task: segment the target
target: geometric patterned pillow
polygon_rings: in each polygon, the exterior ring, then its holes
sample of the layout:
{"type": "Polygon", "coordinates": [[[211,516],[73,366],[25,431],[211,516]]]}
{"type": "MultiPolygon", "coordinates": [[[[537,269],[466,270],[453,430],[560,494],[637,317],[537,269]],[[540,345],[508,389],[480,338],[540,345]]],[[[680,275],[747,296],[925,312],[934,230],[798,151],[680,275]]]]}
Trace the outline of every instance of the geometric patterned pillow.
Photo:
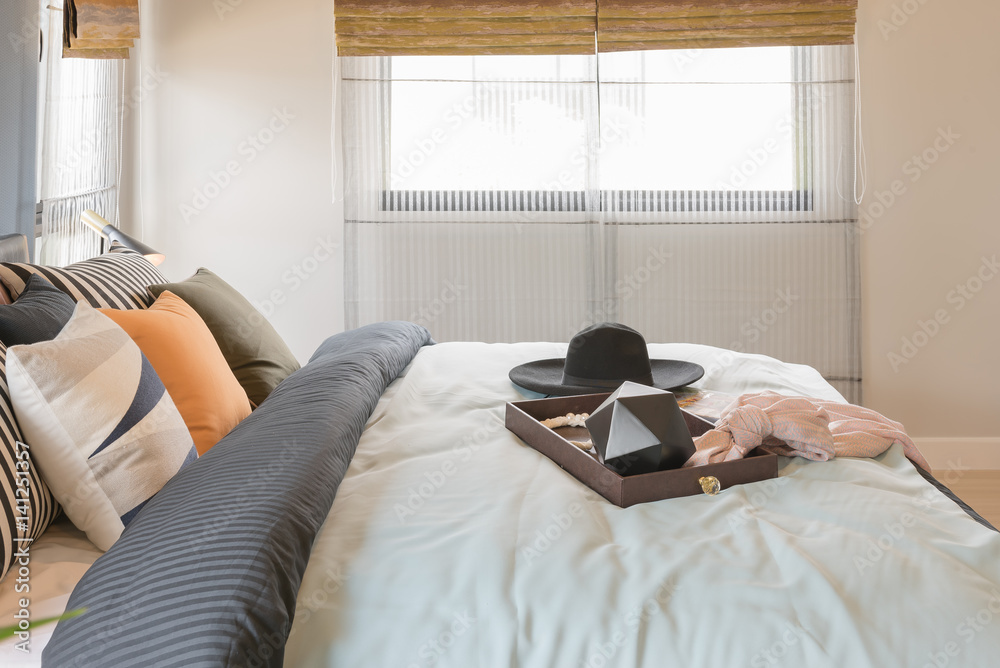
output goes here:
{"type": "Polygon", "coordinates": [[[76,301],[85,301],[95,308],[134,309],[148,308],[153,300],[146,287],[165,282],[166,280],[153,264],[140,254],[113,242],[109,251],[105,254],[60,268],[22,263],[0,263],[0,280],[7,289],[12,300],[16,300],[23,290],[30,275],[39,274],[76,301]]]}
{"type": "Polygon", "coordinates": [[[48,487],[42,479],[30,449],[23,445],[23,438],[13,415],[6,378],[6,347],[0,344],[0,503],[3,507],[3,514],[0,518],[0,582],[18,557],[18,551],[40,536],[59,513],[59,507],[48,487]]]}
{"type": "Polygon", "coordinates": [[[151,364],[123,329],[85,302],[79,302],[71,319],[54,340],[10,347],[7,357],[7,376],[14,413],[44,479],[70,520],[101,550],[108,550],[144,506],[184,465],[197,459],[197,452],[184,421],[151,364]]]}

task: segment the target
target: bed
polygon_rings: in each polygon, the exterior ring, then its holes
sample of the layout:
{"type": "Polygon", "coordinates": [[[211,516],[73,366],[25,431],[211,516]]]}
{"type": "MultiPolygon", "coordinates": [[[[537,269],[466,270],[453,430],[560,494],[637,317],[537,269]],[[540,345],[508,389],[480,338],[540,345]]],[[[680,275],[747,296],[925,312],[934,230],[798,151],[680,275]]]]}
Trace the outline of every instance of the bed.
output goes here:
{"type": "MultiPolygon", "coordinates": [[[[1000,539],[922,477],[895,447],[878,459],[845,459],[822,463],[786,458],[779,479],[731,489],[719,496],[673,499],[623,510],[608,504],[503,428],[503,404],[525,397],[506,378],[507,369],[525,361],[560,355],[565,345],[453,343],[418,348],[422,334],[412,325],[385,326],[334,338],[220,447],[178,476],[191,479],[186,495],[173,494],[186,480],[176,481],[91,571],[100,587],[79,589],[71,604],[104,614],[100,625],[83,617],[62,624],[48,665],[528,666],[671,665],[923,665],[942,655],[960,665],[988,665],[1000,652],[1000,633],[988,625],[1000,608],[1000,539]],[[354,455],[348,441],[334,458],[346,473],[325,519],[296,529],[317,534],[301,539],[298,553],[273,554],[270,575],[290,582],[256,582],[273,594],[223,606],[236,617],[226,621],[191,614],[160,622],[165,611],[201,596],[232,596],[233,582],[204,592],[195,557],[178,566],[189,577],[162,579],[154,564],[198,553],[208,521],[189,517],[183,533],[162,544],[170,523],[158,517],[162,504],[189,503],[204,510],[198,467],[218,473],[262,432],[294,448],[285,412],[302,407],[299,391],[337,380],[357,396],[349,371],[366,377],[373,389],[399,371],[374,406],[354,455]],[[416,353],[411,362],[398,355],[376,360],[383,369],[343,368],[365,357],[372,341],[399,335],[406,334],[394,347],[416,353]],[[115,597],[101,596],[109,581],[116,585],[115,597]]],[[[732,393],[765,389],[830,399],[839,398],[815,371],[751,355],[738,355],[730,366],[713,365],[725,351],[693,345],[651,345],[651,355],[699,362],[710,371],[698,385],[732,393]]],[[[53,573],[36,573],[47,613],[59,611],[96,549],[63,523],[37,543],[36,554],[53,573]]],[[[317,395],[321,414],[338,403],[317,395]]],[[[10,587],[4,587],[3,607],[10,609],[10,587]]],[[[233,508],[221,504],[222,517],[233,517],[233,508]]]]}
{"type": "MultiPolygon", "coordinates": [[[[1000,534],[904,457],[898,444],[877,458],[818,462],[781,457],[779,478],[726,489],[720,495],[671,499],[622,509],[606,502],[504,428],[505,402],[535,397],[512,386],[506,373],[519,363],[565,355],[566,343],[433,344],[427,331],[411,323],[382,323],[331,337],[234,430],[155,494],[109,551],[103,554],[63,519],[33,544],[32,611],[34,618],[85,607],[86,614],[32,632],[30,654],[16,652],[11,640],[0,646],[4,666],[462,666],[491,667],[714,666],[992,666],[1000,651],[1000,534]]],[[[765,390],[837,401],[843,398],[812,368],[691,344],[650,344],[650,356],[701,363],[707,374],[695,385],[733,394],[765,390]]],[[[0,615],[9,618],[18,605],[13,577],[0,584],[0,615]]]]}

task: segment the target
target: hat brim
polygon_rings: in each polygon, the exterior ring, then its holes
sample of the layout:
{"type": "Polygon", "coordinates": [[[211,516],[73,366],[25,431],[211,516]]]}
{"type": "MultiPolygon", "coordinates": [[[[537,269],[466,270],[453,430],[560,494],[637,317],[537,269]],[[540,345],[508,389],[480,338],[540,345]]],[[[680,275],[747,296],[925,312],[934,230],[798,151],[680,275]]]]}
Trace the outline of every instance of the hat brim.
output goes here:
{"type": "MultiPolygon", "coordinates": [[[[509,371],[509,378],[515,385],[531,391],[549,395],[563,396],[609,392],[618,388],[609,388],[563,383],[564,358],[535,361],[517,366],[509,371]]],[[[650,360],[654,387],[665,390],[671,390],[683,387],[700,379],[704,374],[704,368],[698,364],[676,360],[650,360]]]]}

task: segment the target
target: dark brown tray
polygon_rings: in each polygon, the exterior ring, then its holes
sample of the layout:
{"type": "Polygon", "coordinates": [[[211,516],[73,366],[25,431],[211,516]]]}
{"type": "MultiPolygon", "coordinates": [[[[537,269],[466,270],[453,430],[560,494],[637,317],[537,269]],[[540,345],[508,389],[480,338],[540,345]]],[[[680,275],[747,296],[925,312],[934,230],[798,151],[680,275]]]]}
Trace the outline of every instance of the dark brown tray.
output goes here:
{"type": "MultiPolygon", "coordinates": [[[[721,463],[623,477],[603,465],[592,456],[571,444],[564,435],[579,441],[587,437],[585,428],[562,428],[557,432],[542,425],[539,421],[569,413],[591,413],[610,395],[606,393],[510,402],[506,409],[506,427],[532,447],[548,457],[573,476],[612,503],[623,508],[636,504],[704,493],[698,479],[711,475],[718,479],[723,490],[733,486],[777,477],[778,463],[776,455],[754,450],[744,459],[721,463]]],[[[681,409],[692,437],[696,437],[713,428],[712,423],[681,409]]]]}

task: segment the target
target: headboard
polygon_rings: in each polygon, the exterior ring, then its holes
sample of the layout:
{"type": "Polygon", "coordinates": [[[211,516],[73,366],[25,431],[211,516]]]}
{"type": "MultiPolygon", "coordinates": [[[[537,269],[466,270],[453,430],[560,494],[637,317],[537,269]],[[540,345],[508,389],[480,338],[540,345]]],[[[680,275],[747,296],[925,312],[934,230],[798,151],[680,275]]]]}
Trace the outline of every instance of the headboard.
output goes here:
{"type": "Polygon", "coordinates": [[[23,234],[12,234],[0,237],[0,262],[20,262],[24,263],[29,262],[27,239],[23,234]]]}

